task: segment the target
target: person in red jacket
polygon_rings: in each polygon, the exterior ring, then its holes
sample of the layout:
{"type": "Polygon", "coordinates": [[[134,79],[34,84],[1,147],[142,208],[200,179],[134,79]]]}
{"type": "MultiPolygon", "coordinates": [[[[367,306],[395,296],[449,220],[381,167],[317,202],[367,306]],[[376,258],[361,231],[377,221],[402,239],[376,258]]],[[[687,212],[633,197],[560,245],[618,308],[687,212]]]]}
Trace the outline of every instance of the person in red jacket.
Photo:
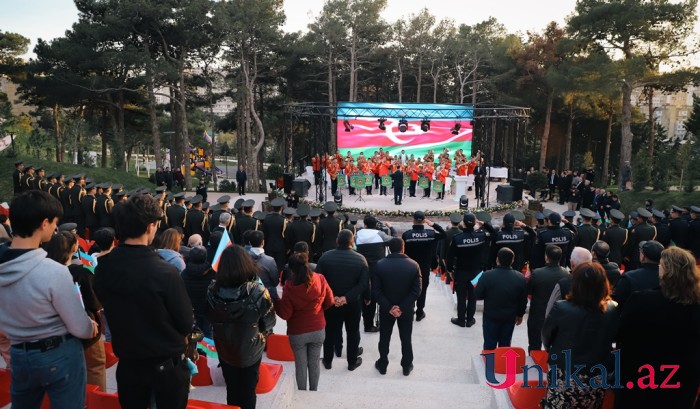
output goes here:
{"type": "Polygon", "coordinates": [[[320,373],[320,357],[325,335],[325,328],[326,324],[324,310],[334,305],[334,296],[324,276],[313,272],[308,263],[308,255],[304,253],[294,253],[289,259],[288,264],[292,274],[292,279],[287,281],[283,289],[283,296],[274,303],[277,314],[283,319],[287,321],[287,332],[295,358],[296,382],[299,390],[307,390],[307,375],[308,373],[309,389],[313,391],[317,390],[320,373]]]}

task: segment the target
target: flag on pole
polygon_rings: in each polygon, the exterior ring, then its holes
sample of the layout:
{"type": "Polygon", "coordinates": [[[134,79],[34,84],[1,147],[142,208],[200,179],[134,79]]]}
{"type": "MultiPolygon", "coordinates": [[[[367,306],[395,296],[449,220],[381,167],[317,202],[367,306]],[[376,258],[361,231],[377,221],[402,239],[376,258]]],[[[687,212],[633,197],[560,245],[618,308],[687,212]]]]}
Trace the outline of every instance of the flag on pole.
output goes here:
{"type": "Polygon", "coordinates": [[[207,130],[204,130],[204,139],[205,139],[207,143],[211,144],[212,143],[212,139],[207,130]]]}
{"type": "Polygon", "coordinates": [[[472,281],[471,279],[471,284],[475,287],[476,287],[478,282],[482,276],[484,272],[482,270],[472,281]]]}
{"type": "Polygon", "coordinates": [[[82,249],[82,251],[86,253],[89,252],[95,242],[90,240],[86,240],[81,237],[78,237],[78,241],[80,249],[82,249]]]}
{"type": "Polygon", "coordinates": [[[212,264],[212,268],[214,271],[218,271],[218,267],[220,259],[222,254],[225,249],[232,246],[232,242],[231,241],[228,233],[224,232],[218,246],[214,256],[212,264]]]}
{"type": "Polygon", "coordinates": [[[83,265],[83,266],[89,270],[94,273],[94,270],[97,264],[97,259],[92,256],[84,252],[80,249],[79,249],[77,253],[78,258],[79,260],[83,265]]]}

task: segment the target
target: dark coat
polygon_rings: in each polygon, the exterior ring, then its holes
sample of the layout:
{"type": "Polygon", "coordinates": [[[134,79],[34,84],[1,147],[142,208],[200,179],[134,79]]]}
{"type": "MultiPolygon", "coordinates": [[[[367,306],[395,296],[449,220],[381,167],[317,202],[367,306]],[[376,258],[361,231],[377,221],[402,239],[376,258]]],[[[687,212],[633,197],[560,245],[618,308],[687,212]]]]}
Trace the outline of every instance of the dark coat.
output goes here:
{"type": "Polygon", "coordinates": [[[557,283],[562,279],[569,276],[568,272],[558,264],[550,264],[534,270],[527,284],[527,292],[531,296],[529,313],[528,314],[528,322],[543,322],[545,318],[545,314],[547,305],[553,290],[557,283]]]}
{"type": "Polygon", "coordinates": [[[612,298],[616,301],[623,307],[627,299],[635,292],[657,288],[659,285],[659,265],[651,263],[644,263],[637,269],[627,272],[620,277],[613,291],[612,298]]]}
{"type": "Polygon", "coordinates": [[[216,273],[211,267],[209,263],[196,264],[188,262],[185,269],[181,274],[183,280],[185,284],[186,290],[192,305],[195,315],[204,315],[207,311],[207,289],[215,277],[216,273]]]}
{"type": "Polygon", "coordinates": [[[338,297],[345,296],[348,303],[357,302],[369,284],[369,269],[366,259],[360,254],[349,248],[338,248],[324,253],[318,261],[315,272],[324,275],[334,295],[338,297]]]}
{"type": "Polygon", "coordinates": [[[479,281],[475,291],[476,298],[484,300],[484,317],[497,322],[514,322],[517,317],[522,317],[525,312],[527,304],[527,293],[525,276],[509,267],[496,267],[495,269],[485,272],[479,281]]]}
{"type": "Polygon", "coordinates": [[[390,254],[376,264],[374,271],[372,283],[372,295],[379,305],[380,311],[388,313],[391,308],[395,305],[399,306],[402,312],[402,318],[404,313],[409,317],[413,314],[415,303],[421,292],[421,275],[420,268],[417,263],[404,254],[390,254]]]}
{"type": "Polygon", "coordinates": [[[267,215],[264,220],[261,230],[264,235],[264,247],[265,251],[271,254],[275,252],[284,252],[286,249],[284,238],[284,231],[287,223],[284,217],[278,213],[274,212],[267,215]]]}

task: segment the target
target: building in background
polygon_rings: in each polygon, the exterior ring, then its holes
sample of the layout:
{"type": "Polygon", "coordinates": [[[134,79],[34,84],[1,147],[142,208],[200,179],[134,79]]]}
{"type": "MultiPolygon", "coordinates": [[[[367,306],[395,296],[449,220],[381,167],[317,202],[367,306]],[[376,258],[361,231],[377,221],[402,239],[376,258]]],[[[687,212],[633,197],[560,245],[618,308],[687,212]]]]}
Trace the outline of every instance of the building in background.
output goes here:
{"type": "MultiPolygon", "coordinates": [[[[693,105],[693,96],[700,94],[700,88],[692,85],[687,86],[685,90],[677,93],[668,94],[656,91],[652,99],[652,103],[653,115],[657,123],[665,128],[670,141],[681,140],[685,139],[687,132],[684,125],[691,114],[693,105]]],[[[648,120],[649,112],[648,101],[647,97],[643,95],[641,87],[633,92],[633,101],[637,102],[637,107],[644,115],[648,120]]]]}

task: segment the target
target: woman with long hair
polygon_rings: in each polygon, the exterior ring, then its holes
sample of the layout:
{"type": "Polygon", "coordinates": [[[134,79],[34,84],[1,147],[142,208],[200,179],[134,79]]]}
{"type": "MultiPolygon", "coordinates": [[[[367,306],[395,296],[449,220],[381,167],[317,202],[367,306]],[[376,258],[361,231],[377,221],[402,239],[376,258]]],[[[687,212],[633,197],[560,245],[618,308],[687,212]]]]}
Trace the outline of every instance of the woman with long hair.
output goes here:
{"type": "Polygon", "coordinates": [[[621,351],[621,383],[633,382],[635,387],[631,389],[616,389],[616,408],[662,407],[669,409],[692,409],[700,383],[700,290],[700,275],[693,254],[679,247],[670,247],[661,253],[659,268],[660,288],[633,293],[625,303],[622,312],[618,337],[618,347],[621,351]],[[643,382],[638,379],[649,375],[649,371],[656,371],[654,384],[673,387],[639,388],[643,382]]]}
{"type": "Polygon", "coordinates": [[[94,338],[82,340],[87,372],[87,383],[99,386],[102,391],[106,391],[106,371],[105,364],[106,360],[101,321],[99,317],[102,306],[94,292],[93,285],[94,273],[83,266],[81,262],[72,258],[79,248],[77,236],[70,232],[64,231],[53,235],[49,242],[44,243],[44,248],[47,252],[47,257],[66,266],[73,277],[73,281],[79,285],[81,295],[86,312],[91,319],[98,323],[98,333],[94,338]]]}
{"type": "Polygon", "coordinates": [[[169,228],[160,235],[157,252],[160,257],[177,268],[179,273],[182,273],[186,266],[183,256],[179,252],[183,237],[183,233],[174,228],[169,228]]]}
{"type": "Polygon", "coordinates": [[[285,283],[282,298],[275,301],[275,308],[279,316],[287,322],[287,332],[295,358],[296,382],[299,390],[306,390],[308,377],[309,389],[313,391],[317,390],[320,373],[320,357],[325,335],[325,321],[324,310],[330,308],[334,302],[334,296],[324,276],[313,272],[308,263],[308,254],[299,252],[291,254],[288,263],[293,277],[285,283]]]}
{"type": "Polygon", "coordinates": [[[605,394],[605,389],[590,387],[592,381],[599,385],[603,382],[601,371],[589,371],[593,366],[606,363],[611,360],[612,345],[616,334],[619,321],[619,310],[616,302],[611,300],[609,283],[605,271],[598,263],[585,262],[576,266],[572,273],[571,291],[565,300],[557,301],[545,320],[542,335],[543,344],[549,355],[550,372],[548,376],[549,383],[546,396],[542,402],[542,408],[601,408],[605,394]],[[584,365],[586,369],[579,372],[576,377],[583,386],[567,377],[564,371],[565,367],[576,368],[576,365],[584,365]],[[551,370],[556,364],[556,371],[551,370]]]}
{"type": "Polygon", "coordinates": [[[276,322],[275,313],[270,295],[264,286],[258,279],[259,268],[244,248],[235,244],[222,252],[215,280],[208,287],[207,298],[208,318],[213,327],[214,340],[227,388],[227,404],[239,406],[243,409],[254,409],[256,404],[255,390],[259,376],[259,368],[265,344],[265,335],[271,332],[276,322]]]}

